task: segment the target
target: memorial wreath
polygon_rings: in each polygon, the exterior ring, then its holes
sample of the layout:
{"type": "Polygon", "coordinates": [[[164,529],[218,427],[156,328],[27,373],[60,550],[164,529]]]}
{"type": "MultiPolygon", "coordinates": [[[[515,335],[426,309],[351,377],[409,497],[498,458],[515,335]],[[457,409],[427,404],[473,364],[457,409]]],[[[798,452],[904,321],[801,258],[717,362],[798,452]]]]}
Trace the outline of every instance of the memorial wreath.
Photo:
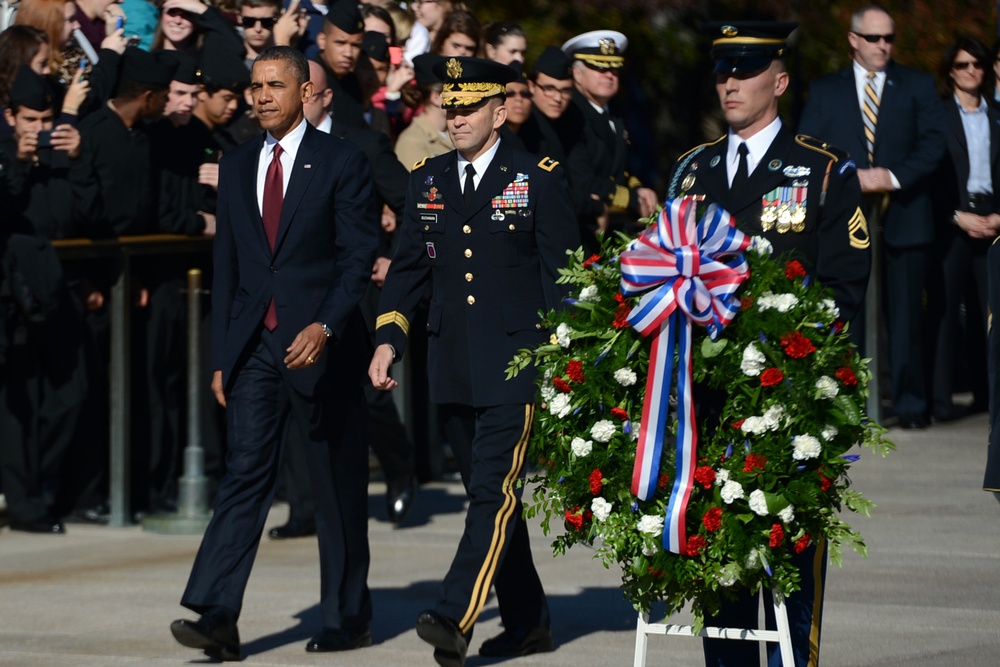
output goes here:
{"type": "Polygon", "coordinates": [[[594,546],[605,567],[621,566],[624,595],[642,612],[663,601],[671,614],[691,602],[696,628],[736,589],[768,587],[786,595],[798,590],[800,577],[791,557],[826,539],[832,562],[840,564],[843,544],[866,556],[863,538],[840,516],[843,509],[868,515],[873,505],[851,486],[848,469],[860,456],[850,451],[859,445],[884,456],[893,448],[882,428],[863,414],[870,371],[851,345],[830,292],[812,281],[800,261],[772,258],[768,241],[743,235],[724,210],[689,197],[671,200],[639,238],[606,237],[603,253],[586,258],[577,250],[559,280],[572,285],[567,307],[548,313],[543,320],[553,333],[548,344],[520,352],[507,369],[511,376],[534,364],[539,370],[540,399],[531,440],[531,457],[537,467],[531,499],[525,501],[527,517],[541,515],[544,532],[555,532],[554,551],[558,555],[578,542],[594,546]]]}

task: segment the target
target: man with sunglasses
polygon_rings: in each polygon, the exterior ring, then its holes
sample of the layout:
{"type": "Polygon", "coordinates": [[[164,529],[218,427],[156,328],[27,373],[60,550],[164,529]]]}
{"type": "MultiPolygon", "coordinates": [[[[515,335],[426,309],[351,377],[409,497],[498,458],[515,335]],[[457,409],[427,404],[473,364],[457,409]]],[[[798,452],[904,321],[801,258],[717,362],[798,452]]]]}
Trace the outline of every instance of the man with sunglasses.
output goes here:
{"type": "Polygon", "coordinates": [[[240,15],[239,20],[242,30],[244,47],[246,51],[245,61],[248,69],[252,69],[252,64],[258,53],[270,46],[295,46],[305,31],[307,22],[303,12],[299,9],[299,0],[292,0],[287,11],[283,11],[281,0],[240,0],[238,6],[240,15]]]}
{"type": "MultiPolygon", "coordinates": [[[[856,162],[868,219],[881,221],[873,231],[880,232],[884,249],[874,261],[882,263],[882,289],[885,299],[894,410],[902,428],[924,428],[927,424],[928,403],[925,376],[923,292],[931,245],[934,238],[934,220],[930,193],[935,187],[930,178],[945,151],[945,123],[932,75],[899,65],[891,59],[896,30],[892,18],[880,5],[870,4],[859,8],[852,16],[848,40],[853,52],[853,63],[848,67],[814,82],[798,130],[844,148],[856,162]]],[[[859,345],[867,323],[858,319],[851,331],[859,345]]]]}

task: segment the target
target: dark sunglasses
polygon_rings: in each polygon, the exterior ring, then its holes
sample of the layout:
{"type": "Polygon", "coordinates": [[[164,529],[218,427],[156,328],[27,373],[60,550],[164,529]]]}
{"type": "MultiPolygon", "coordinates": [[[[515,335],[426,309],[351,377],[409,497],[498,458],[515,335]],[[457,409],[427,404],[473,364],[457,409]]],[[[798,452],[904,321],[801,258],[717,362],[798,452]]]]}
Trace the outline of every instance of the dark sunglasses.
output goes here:
{"type": "Polygon", "coordinates": [[[167,16],[174,17],[181,17],[192,21],[192,13],[182,9],[174,7],[169,9],[165,12],[167,16]]]}
{"type": "Polygon", "coordinates": [[[272,30],[278,19],[274,17],[255,17],[241,16],[240,18],[242,27],[246,29],[252,29],[258,21],[265,30],[272,30]]]}
{"type": "Polygon", "coordinates": [[[505,94],[507,99],[511,99],[517,97],[524,99],[532,99],[533,95],[530,91],[509,91],[505,94]]]}
{"type": "Polygon", "coordinates": [[[877,44],[880,40],[884,40],[888,44],[892,44],[895,39],[895,34],[892,33],[883,35],[877,34],[865,34],[854,32],[854,34],[872,44],[877,44]]]}
{"type": "Polygon", "coordinates": [[[952,68],[957,71],[965,71],[971,67],[977,70],[984,70],[984,65],[977,61],[964,61],[962,62],[953,62],[952,68]]]}

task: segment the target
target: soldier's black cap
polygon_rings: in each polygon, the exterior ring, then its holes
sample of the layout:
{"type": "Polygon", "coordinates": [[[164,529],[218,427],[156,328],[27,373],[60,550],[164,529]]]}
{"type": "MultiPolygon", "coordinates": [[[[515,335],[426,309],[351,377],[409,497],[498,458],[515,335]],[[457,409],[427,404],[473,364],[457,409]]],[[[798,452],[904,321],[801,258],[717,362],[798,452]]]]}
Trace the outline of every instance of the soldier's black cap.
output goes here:
{"type": "Polygon", "coordinates": [[[358,5],[355,0],[335,0],[328,10],[325,19],[333,25],[349,34],[357,34],[364,31],[364,22],[360,11],[358,5]]]}
{"type": "Polygon", "coordinates": [[[708,22],[702,25],[702,32],[712,39],[711,57],[715,60],[715,71],[721,73],[749,72],[767,67],[773,60],[783,58],[788,50],[787,38],[799,24],[793,22],[753,21],[708,22]]]}
{"type": "Polygon", "coordinates": [[[433,65],[432,70],[435,76],[444,83],[442,94],[442,108],[449,109],[474,107],[490,97],[506,95],[506,84],[516,80],[520,74],[509,66],[487,59],[468,57],[452,57],[438,61],[433,65]]]}
{"type": "Polygon", "coordinates": [[[199,83],[199,71],[197,62],[194,57],[179,51],[169,51],[166,50],[157,52],[155,55],[158,59],[167,63],[172,63],[176,68],[172,80],[181,83],[189,85],[194,85],[199,83]]]}
{"type": "Polygon", "coordinates": [[[532,71],[536,74],[541,73],[560,80],[565,80],[571,78],[570,68],[571,62],[570,58],[558,47],[550,45],[546,47],[536,60],[532,71]]]}
{"type": "Polygon", "coordinates": [[[171,62],[158,58],[153,54],[136,47],[126,47],[122,60],[121,79],[167,88],[173,78],[177,66],[175,62],[171,62]]]}
{"type": "Polygon", "coordinates": [[[201,82],[214,91],[224,89],[240,94],[250,85],[251,75],[246,66],[244,60],[233,52],[207,45],[203,47],[200,59],[200,72],[201,82]]]}
{"type": "Polygon", "coordinates": [[[434,74],[433,68],[436,63],[446,61],[446,58],[437,54],[428,52],[415,57],[412,62],[415,73],[415,78],[418,84],[423,85],[432,85],[438,83],[442,83],[442,80],[434,74]]]}
{"type": "Polygon", "coordinates": [[[365,31],[362,43],[362,51],[365,53],[373,60],[384,63],[389,61],[389,41],[384,33],[373,31],[365,31]]]}
{"type": "Polygon", "coordinates": [[[56,107],[56,91],[48,79],[36,73],[27,65],[23,65],[19,68],[9,92],[9,104],[11,108],[25,107],[37,111],[44,111],[56,107]]]}

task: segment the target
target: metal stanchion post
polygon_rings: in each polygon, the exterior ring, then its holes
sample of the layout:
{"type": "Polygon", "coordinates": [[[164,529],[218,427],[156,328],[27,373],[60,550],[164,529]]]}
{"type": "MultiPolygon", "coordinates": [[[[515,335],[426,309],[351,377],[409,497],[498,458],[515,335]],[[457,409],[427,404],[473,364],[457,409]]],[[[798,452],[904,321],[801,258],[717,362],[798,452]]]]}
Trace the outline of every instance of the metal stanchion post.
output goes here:
{"type": "Polygon", "coordinates": [[[187,274],[187,306],[188,316],[187,339],[187,405],[188,409],[187,444],[184,454],[184,470],[179,482],[178,513],[146,516],[143,521],[143,528],[149,532],[169,534],[183,534],[187,535],[203,533],[210,519],[208,508],[208,480],[204,471],[204,451],[201,445],[201,420],[203,372],[200,366],[201,348],[200,324],[201,320],[200,300],[204,293],[201,287],[202,273],[200,269],[190,269],[187,274]]]}
{"type": "Polygon", "coordinates": [[[109,525],[119,527],[132,525],[130,498],[131,477],[130,472],[131,436],[130,333],[130,319],[132,307],[130,257],[128,252],[123,252],[121,272],[111,289],[110,312],[111,345],[110,354],[110,447],[109,494],[110,516],[109,525]]]}
{"type": "Polygon", "coordinates": [[[880,387],[879,325],[881,317],[882,281],[882,227],[881,223],[882,205],[881,201],[868,207],[868,222],[871,256],[872,260],[870,278],[865,303],[864,356],[870,359],[869,366],[872,376],[868,383],[869,394],[866,405],[867,416],[879,423],[882,417],[880,387]]]}

